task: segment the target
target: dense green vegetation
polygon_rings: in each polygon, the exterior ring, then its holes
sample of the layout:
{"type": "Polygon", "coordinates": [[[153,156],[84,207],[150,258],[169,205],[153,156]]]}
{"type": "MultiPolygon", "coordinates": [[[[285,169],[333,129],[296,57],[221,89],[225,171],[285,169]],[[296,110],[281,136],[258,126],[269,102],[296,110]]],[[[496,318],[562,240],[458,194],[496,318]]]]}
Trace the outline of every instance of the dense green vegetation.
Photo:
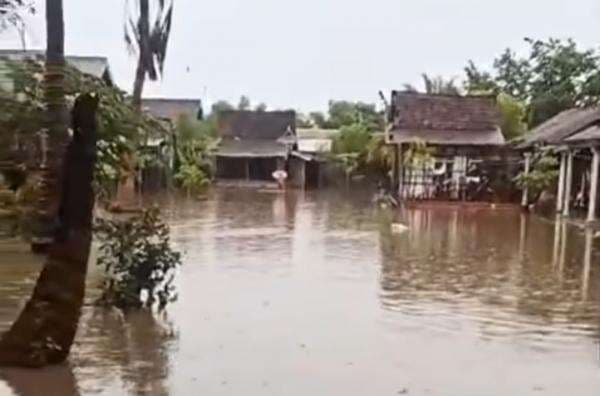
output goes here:
{"type": "MultiPolygon", "coordinates": [[[[107,198],[119,175],[124,153],[134,153],[140,149],[139,144],[149,138],[170,136],[171,132],[169,125],[145,113],[141,114],[136,112],[125,92],[107,85],[103,80],[82,73],[72,67],[65,67],[65,93],[68,104],[72,103],[77,95],[89,92],[97,92],[101,99],[98,115],[98,157],[96,175],[97,194],[101,197],[107,198]]],[[[35,61],[4,63],[8,77],[14,81],[14,91],[0,91],[0,130],[4,139],[29,142],[36,138],[36,134],[43,129],[45,120],[43,115],[44,101],[43,78],[44,64],[35,61]]],[[[11,148],[14,146],[4,144],[3,149],[11,148]]]]}
{"type": "Polygon", "coordinates": [[[469,94],[504,94],[522,103],[524,109],[523,120],[530,127],[536,126],[560,112],[569,108],[594,105],[600,103],[600,53],[596,50],[579,48],[574,40],[560,40],[556,39],[542,40],[525,39],[530,48],[528,54],[520,55],[508,48],[494,60],[492,72],[482,70],[471,61],[465,69],[466,76],[465,89],[469,94]]]}
{"type": "Polygon", "coordinates": [[[175,179],[180,187],[185,190],[188,194],[197,193],[201,191],[210,184],[215,172],[213,160],[213,155],[218,146],[216,118],[216,114],[211,114],[207,119],[202,121],[183,116],[179,118],[176,126],[177,136],[177,162],[175,168],[175,179]]]}

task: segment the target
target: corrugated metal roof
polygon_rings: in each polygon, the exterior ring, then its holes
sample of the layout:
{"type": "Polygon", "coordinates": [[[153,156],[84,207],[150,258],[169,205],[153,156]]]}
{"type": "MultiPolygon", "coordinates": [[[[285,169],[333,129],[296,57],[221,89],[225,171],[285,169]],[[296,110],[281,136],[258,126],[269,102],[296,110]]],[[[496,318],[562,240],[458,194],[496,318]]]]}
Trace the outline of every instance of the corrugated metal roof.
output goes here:
{"type": "Polygon", "coordinates": [[[287,157],[288,153],[287,146],[272,140],[254,139],[237,140],[235,139],[224,139],[221,143],[218,151],[216,155],[220,157],[233,157],[242,158],[263,157],[267,158],[278,157],[287,157]]]}
{"type": "Polygon", "coordinates": [[[201,99],[179,99],[157,98],[146,98],[142,100],[142,107],[151,114],[158,118],[164,119],[168,119],[174,122],[182,115],[188,116],[192,119],[197,119],[201,108],[201,99]]]}
{"type": "Polygon", "coordinates": [[[392,131],[393,141],[396,143],[412,143],[420,141],[436,145],[476,146],[499,146],[505,144],[505,140],[499,128],[491,131],[460,131],[438,130],[396,130],[392,131]]]}

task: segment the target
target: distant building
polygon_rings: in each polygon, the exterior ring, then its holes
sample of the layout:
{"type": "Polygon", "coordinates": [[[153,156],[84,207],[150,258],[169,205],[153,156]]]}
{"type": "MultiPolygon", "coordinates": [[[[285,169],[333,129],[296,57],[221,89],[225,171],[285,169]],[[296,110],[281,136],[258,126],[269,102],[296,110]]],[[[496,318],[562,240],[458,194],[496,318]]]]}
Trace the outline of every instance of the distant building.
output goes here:
{"type": "Polygon", "coordinates": [[[157,118],[170,121],[171,121],[174,125],[181,116],[185,116],[193,120],[202,120],[203,116],[202,103],[200,99],[181,99],[159,98],[144,98],[142,101],[142,106],[143,110],[148,112],[157,118]]]}
{"type": "MultiPolygon", "coordinates": [[[[97,56],[75,56],[67,55],[65,58],[68,65],[73,67],[83,73],[102,79],[108,86],[113,86],[114,84],[107,57],[97,56]]],[[[7,77],[6,70],[2,65],[2,61],[11,61],[16,62],[28,60],[45,61],[45,51],[41,50],[0,50],[0,84],[4,89],[11,90],[12,82],[7,77]]]]}
{"type": "Polygon", "coordinates": [[[387,141],[395,147],[394,181],[401,197],[407,199],[466,199],[470,189],[476,190],[484,181],[480,171],[480,164],[487,159],[495,156],[505,143],[500,126],[500,114],[493,97],[436,95],[418,93],[393,91],[389,115],[390,124],[387,134],[387,141]]]}
{"type": "Polygon", "coordinates": [[[334,138],[339,132],[339,130],[330,129],[308,128],[297,128],[297,145],[295,149],[291,154],[289,162],[290,182],[291,186],[304,189],[319,188],[324,186],[326,177],[327,167],[327,155],[331,152],[334,138]]]}
{"type": "Polygon", "coordinates": [[[272,173],[278,170],[287,170],[287,161],[290,154],[296,145],[295,111],[240,111],[232,110],[219,113],[218,118],[218,128],[221,141],[220,147],[216,155],[217,178],[222,179],[256,181],[273,181],[272,173]]]}

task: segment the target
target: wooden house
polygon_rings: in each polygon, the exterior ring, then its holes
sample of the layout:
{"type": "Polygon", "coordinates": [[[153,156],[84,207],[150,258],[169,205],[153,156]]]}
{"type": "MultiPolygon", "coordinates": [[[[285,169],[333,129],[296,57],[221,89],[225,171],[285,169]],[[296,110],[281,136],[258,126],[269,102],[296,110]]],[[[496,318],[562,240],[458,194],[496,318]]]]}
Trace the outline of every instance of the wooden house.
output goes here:
{"type": "Polygon", "coordinates": [[[289,156],[296,144],[295,111],[241,111],[233,110],[221,112],[218,116],[218,129],[221,142],[216,157],[217,178],[223,180],[238,180],[272,182],[275,170],[287,170],[287,162],[289,156]]]}
{"type": "Polygon", "coordinates": [[[401,199],[422,199],[479,200],[488,191],[482,165],[485,161],[497,159],[505,143],[500,127],[500,114],[493,97],[436,95],[408,92],[393,91],[388,114],[389,125],[386,131],[386,141],[395,147],[394,185],[401,199]]]}
{"type": "MultiPolygon", "coordinates": [[[[571,109],[564,111],[533,129],[524,143],[519,146],[524,151],[526,172],[530,172],[532,153],[544,147],[550,147],[558,153],[560,165],[556,194],[556,212],[564,216],[570,216],[572,208],[587,209],[587,222],[595,222],[597,218],[597,208],[600,203],[598,197],[598,190],[600,158],[600,108],[594,107],[585,109],[571,109]]],[[[526,189],[523,192],[522,204],[527,207],[530,198],[526,189]]]]}

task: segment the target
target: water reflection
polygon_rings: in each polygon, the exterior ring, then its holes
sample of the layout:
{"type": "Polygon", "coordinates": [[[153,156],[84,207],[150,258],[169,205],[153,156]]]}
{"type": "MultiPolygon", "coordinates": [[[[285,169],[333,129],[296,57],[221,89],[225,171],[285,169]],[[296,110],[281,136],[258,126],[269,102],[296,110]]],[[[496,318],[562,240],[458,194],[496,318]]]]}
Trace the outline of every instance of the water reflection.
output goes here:
{"type": "Polygon", "coordinates": [[[157,317],[148,311],[135,312],[124,315],[117,311],[101,309],[92,309],[83,316],[82,326],[72,360],[77,367],[77,376],[80,383],[85,384],[85,388],[96,387],[98,391],[106,391],[106,386],[112,383],[129,390],[128,394],[145,395],[168,395],[167,381],[170,371],[170,357],[177,344],[177,335],[171,323],[164,317],[157,317]],[[99,380],[108,382],[102,385],[98,384],[99,380]]]}
{"type": "Polygon", "coordinates": [[[409,236],[395,238],[382,245],[382,303],[387,309],[420,317],[433,327],[448,328],[461,328],[468,321],[478,323],[480,336],[484,338],[534,341],[545,347],[561,344],[566,340],[576,341],[580,335],[596,336],[599,317],[597,306],[600,301],[589,289],[598,287],[598,274],[592,271],[594,238],[590,229],[582,237],[579,230],[560,220],[552,227],[542,221],[511,211],[486,211],[418,210],[408,213],[407,220],[411,228],[409,236]],[[585,240],[584,246],[580,246],[581,239],[585,240]]]}
{"type": "MultiPolygon", "coordinates": [[[[23,369],[5,368],[0,369],[0,380],[4,381],[15,396],[42,396],[61,395],[78,396],[80,393],[72,367],[68,364],[51,367],[43,369],[35,369],[27,370],[23,369]]],[[[2,388],[0,388],[0,393],[2,392],[2,388]]]]}
{"type": "MultiPolygon", "coordinates": [[[[577,395],[596,396],[599,384],[596,340],[600,339],[600,296],[599,245],[592,235],[561,221],[554,223],[507,210],[407,210],[394,213],[372,207],[369,195],[320,192],[305,193],[217,189],[201,201],[169,198],[162,202],[173,230],[173,241],[187,253],[178,280],[180,300],[169,309],[169,318],[122,314],[86,307],[70,363],[52,377],[40,377],[41,389],[60,389],[56,394],[148,395],[179,394],[342,395],[365,395],[388,395],[409,388],[409,394],[484,394],[488,395],[529,394],[541,386],[550,394],[562,395],[577,389],[577,395]],[[400,235],[391,232],[391,222],[404,222],[411,230],[400,235]],[[512,380],[498,383],[499,374],[512,380]],[[465,371],[471,373],[468,383],[463,380],[465,371]]],[[[0,267],[0,328],[11,322],[29,292],[39,267],[26,263],[0,267]]],[[[36,377],[16,374],[0,379],[0,394],[28,396],[36,390],[24,380],[36,377]]],[[[95,282],[91,280],[89,301],[93,301],[95,282]]]]}

